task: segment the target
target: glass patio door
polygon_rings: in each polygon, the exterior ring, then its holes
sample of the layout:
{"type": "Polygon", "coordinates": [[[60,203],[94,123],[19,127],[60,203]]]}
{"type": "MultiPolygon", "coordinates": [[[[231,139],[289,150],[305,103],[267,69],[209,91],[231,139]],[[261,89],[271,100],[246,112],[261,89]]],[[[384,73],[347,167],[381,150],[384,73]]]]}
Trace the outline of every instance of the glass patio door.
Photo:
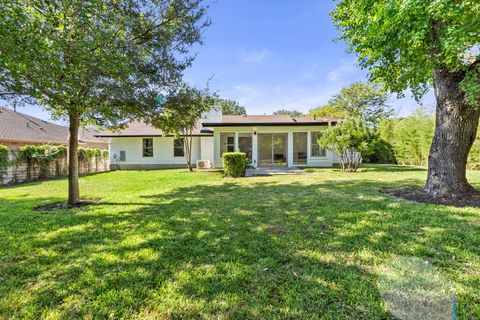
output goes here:
{"type": "Polygon", "coordinates": [[[245,153],[248,163],[252,163],[252,149],[253,151],[252,144],[253,140],[252,137],[252,133],[239,133],[238,136],[238,145],[239,151],[245,153]]]}
{"type": "Polygon", "coordinates": [[[288,143],[288,136],[285,132],[281,134],[258,134],[258,158],[259,166],[286,166],[288,163],[287,157],[288,143]]]}

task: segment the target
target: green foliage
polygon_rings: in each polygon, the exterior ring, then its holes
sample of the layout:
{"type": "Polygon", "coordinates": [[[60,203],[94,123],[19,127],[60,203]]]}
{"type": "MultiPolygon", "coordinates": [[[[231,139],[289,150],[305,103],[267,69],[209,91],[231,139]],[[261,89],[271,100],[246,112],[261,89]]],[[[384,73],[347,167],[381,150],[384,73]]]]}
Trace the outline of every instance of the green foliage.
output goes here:
{"type": "Polygon", "coordinates": [[[382,122],[379,127],[379,131],[381,138],[389,142],[392,146],[397,160],[399,164],[420,165],[425,165],[427,164],[430,147],[434,133],[434,126],[435,124],[433,115],[428,113],[421,107],[412,115],[404,118],[390,119],[382,122]]]}
{"type": "Polygon", "coordinates": [[[246,115],[246,111],[245,107],[240,105],[239,102],[233,100],[225,99],[218,99],[216,103],[221,109],[223,115],[246,115]]]}
{"type": "Polygon", "coordinates": [[[226,152],[222,154],[223,164],[223,168],[225,175],[230,176],[235,178],[240,177],[245,177],[247,165],[246,154],[241,152],[226,152]]]}
{"type": "Polygon", "coordinates": [[[299,111],[295,110],[291,110],[281,109],[274,112],[273,111],[273,115],[288,115],[294,117],[298,117],[303,116],[303,113],[299,111]]]}
{"type": "Polygon", "coordinates": [[[330,149],[334,151],[339,159],[343,170],[356,171],[363,158],[361,157],[370,155],[373,151],[374,134],[362,117],[349,117],[342,122],[334,126],[332,126],[323,132],[319,142],[322,147],[330,149]]]}
{"type": "Polygon", "coordinates": [[[384,140],[377,136],[372,140],[372,145],[373,145],[371,154],[364,157],[365,162],[373,163],[388,164],[396,164],[397,162],[395,155],[395,152],[392,145],[388,142],[384,140]]]}
{"type": "Polygon", "coordinates": [[[480,42],[480,2],[468,0],[455,1],[447,0],[428,1],[418,0],[383,0],[379,1],[363,0],[337,0],[337,6],[332,15],[334,21],[341,31],[341,38],[347,42],[351,51],[357,54],[360,66],[369,70],[371,78],[382,83],[391,91],[401,94],[410,88],[417,97],[421,97],[433,83],[433,70],[442,70],[452,72],[465,71],[465,77],[461,86],[465,93],[466,103],[475,106],[478,101],[479,83],[478,70],[474,66],[480,62],[480,55],[473,50],[480,42]]]}
{"type": "Polygon", "coordinates": [[[85,161],[85,162],[89,162],[95,159],[97,159],[101,158],[101,150],[100,150],[96,148],[85,148],[82,147],[78,148],[78,155],[79,159],[85,161]]]}
{"type": "Polygon", "coordinates": [[[313,117],[313,116],[320,117],[336,117],[343,118],[347,116],[347,112],[343,110],[336,106],[329,104],[327,104],[316,108],[310,109],[306,116],[313,117]]]}
{"type": "Polygon", "coordinates": [[[82,122],[106,126],[119,126],[135,118],[159,111],[155,103],[158,93],[177,87],[184,71],[192,62],[192,58],[188,53],[189,46],[202,41],[202,31],[210,22],[205,19],[206,9],[200,0],[158,1],[150,0],[141,1],[121,0],[73,0],[61,6],[55,1],[6,1],[0,8],[0,40],[2,47],[0,58],[0,87],[5,90],[29,96],[45,106],[54,114],[61,117],[67,117],[73,114],[80,117],[82,122]]]}
{"type": "Polygon", "coordinates": [[[366,123],[371,126],[377,126],[380,121],[391,116],[393,112],[393,109],[387,105],[388,95],[381,87],[372,83],[356,82],[346,87],[342,88],[341,92],[333,97],[329,102],[330,105],[335,107],[342,111],[350,117],[362,117],[366,123]]]}
{"type": "Polygon", "coordinates": [[[58,159],[62,156],[66,154],[66,149],[64,146],[42,145],[27,145],[19,148],[19,153],[17,159],[19,161],[25,161],[28,163],[34,164],[47,163],[58,159]]]}
{"type": "Polygon", "coordinates": [[[104,161],[108,159],[109,157],[109,151],[105,149],[106,150],[102,150],[101,153],[101,157],[103,161],[104,159],[104,161]]]}
{"type": "Polygon", "coordinates": [[[7,171],[10,162],[9,158],[10,150],[8,147],[1,145],[0,146],[0,179],[4,179],[3,178],[7,171]]]}

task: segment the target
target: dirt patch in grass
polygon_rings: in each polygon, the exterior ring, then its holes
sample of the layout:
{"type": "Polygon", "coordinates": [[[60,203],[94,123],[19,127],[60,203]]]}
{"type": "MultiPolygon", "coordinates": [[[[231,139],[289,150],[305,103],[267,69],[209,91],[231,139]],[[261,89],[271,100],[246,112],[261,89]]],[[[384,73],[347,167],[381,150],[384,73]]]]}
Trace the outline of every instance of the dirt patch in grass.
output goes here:
{"type": "Polygon", "coordinates": [[[424,192],[421,188],[417,187],[405,187],[407,188],[393,189],[381,189],[380,192],[386,194],[390,195],[407,200],[422,203],[460,207],[480,207],[480,193],[475,193],[469,194],[464,197],[458,198],[436,198],[424,192]]]}
{"type": "Polygon", "coordinates": [[[33,209],[36,211],[40,211],[45,212],[66,209],[78,208],[90,205],[94,205],[98,204],[98,200],[95,200],[92,199],[88,200],[83,200],[78,203],[74,205],[70,205],[64,202],[54,203],[51,204],[38,206],[33,209]]]}

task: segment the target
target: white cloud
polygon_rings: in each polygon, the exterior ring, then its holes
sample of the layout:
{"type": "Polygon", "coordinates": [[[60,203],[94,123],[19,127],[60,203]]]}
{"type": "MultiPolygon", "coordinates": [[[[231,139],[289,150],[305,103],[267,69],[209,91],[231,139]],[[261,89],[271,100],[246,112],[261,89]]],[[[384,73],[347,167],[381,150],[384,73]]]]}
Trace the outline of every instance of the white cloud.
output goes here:
{"type": "Polygon", "coordinates": [[[248,50],[244,48],[243,48],[240,55],[240,58],[243,63],[259,63],[267,60],[273,56],[273,52],[269,50],[265,49],[261,50],[248,50]]]}
{"type": "Polygon", "coordinates": [[[355,72],[357,69],[354,64],[354,60],[340,60],[338,66],[327,73],[326,78],[329,81],[339,81],[355,72]]]}
{"type": "Polygon", "coordinates": [[[233,88],[236,94],[236,99],[240,104],[247,105],[253,102],[258,99],[261,95],[261,93],[259,89],[254,86],[246,84],[239,84],[241,85],[237,85],[233,88]]]}

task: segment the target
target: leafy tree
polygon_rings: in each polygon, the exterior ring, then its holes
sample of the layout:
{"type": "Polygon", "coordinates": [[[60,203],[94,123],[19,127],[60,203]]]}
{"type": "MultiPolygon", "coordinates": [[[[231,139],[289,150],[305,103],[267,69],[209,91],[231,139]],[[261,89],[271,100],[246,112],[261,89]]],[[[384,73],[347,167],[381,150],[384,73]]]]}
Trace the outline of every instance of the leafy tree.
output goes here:
{"type": "Polygon", "coordinates": [[[397,161],[402,164],[419,165],[426,165],[427,163],[430,145],[434,134],[434,116],[426,112],[421,106],[414,114],[404,118],[391,119],[384,121],[380,124],[379,131],[381,138],[391,143],[393,147],[397,161]]]}
{"type": "Polygon", "coordinates": [[[218,99],[217,104],[221,109],[223,115],[246,115],[246,111],[245,107],[240,105],[238,101],[226,99],[218,99]]]}
{"type": "Polygon", "coordinates": [[[273,111],[273,115],[288,115],[294,117],[298,117],[303,116],[303,113],[299,111],[295,110],[291,110],[281,109],[274,112],[273,111]]]}
{"type": "Polygon", "coordinates": [[[374,140],[374,136],[370,128],[362,117],[350,117],[335,126],[332,126],[323,132],[319,142],[323,148],[328,148],[334,151],[339,159],[343,171],[356,172],[361,162],[363,156],[371,154],[373,147],[372,141],[374,140]]]}
{"type": "Polygon", "coordinates": [[[78,130],[81,123],[112,127],[120,127],[135,118],[143,118],[155,113],[159,107],[155,102],[158,93],[177,85],[181,79],[183,70],[191,64],[193,58],[188,55],[190,45],[201,41],[201,30],[209,24],[204,18],[206,11],[200,0],[159,1],[155,0],[86,0],[48,1],[39,0],[23,1],[5,0],[0,7],[0,91],[18,96],[29,96],[57,117],[68,119],[70,128],[69,157],[69,186],[68,205],[77,205],[80,201],[78,178],[78,130]]]}
{"type": "Polygon", "coordinates": [[[349,116],[354,117],[362,117],[368,125],[377,126],[380,121],[389,117],[392,115],[392,108],[387,105],[388,95],[381,87],[375,84],[362,82],[356,82],[346,87],[342,88],[341,92],[333,97],[329,102],[329,104],[344,112],[349,116]]]}
{"type": "Polygon", "coordinates": [[[418,99],[433,85],[437,103],[435,132],[429,155],[427,180],[424,191],[434,197],[461,197],[476,191],[466,180],[466,167],[468,154],[476,135],[480,113],[480,54],[478,49],[480,41],[480,2],[468,0],[453,1],[449,0],[428,1],[418,0],[337,0],[337,6],[332,15],[334,21],[341,31],[341,38],[348,42],[350,50],[358,55],[360,66],[369,70],[372,79],[382,83],[388,90],[401,94],[409,88],[418,99]]]}
{"type": "Polygon", "coordinates": [[[178,90],[171,92],[169,96],[157,114],[152,116],[149,120],[154,126],[161,129],[166,135],[173,135],[177,139],[182,139],[182,143],[184,154],[189,170],[193,172],[192,157],[191,159],[192,151],[193,133],[195,128],[200,126],[200,120],[203,114],[211,109],[215,105],[218,100],[215,96],[209,93],[208,89],[202,90],[191,87],[184,83],[178,90]]]}
{"type": "Polygon", "coordinates": [[[310,109],[306,116],[313,117],[313,116],[320,117],[337,117],[342,118],[347,116],[347,113],[336,106],[329,104],[327,104],[316,108],[310,109]]]}

